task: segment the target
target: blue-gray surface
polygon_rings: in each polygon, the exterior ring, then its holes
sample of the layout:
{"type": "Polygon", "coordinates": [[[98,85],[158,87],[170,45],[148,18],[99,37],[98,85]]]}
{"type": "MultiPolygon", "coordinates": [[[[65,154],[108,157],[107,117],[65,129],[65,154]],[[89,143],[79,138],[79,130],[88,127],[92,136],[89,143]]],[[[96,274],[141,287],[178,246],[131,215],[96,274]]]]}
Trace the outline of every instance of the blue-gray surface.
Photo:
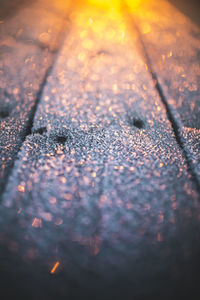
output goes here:
{"type": "MultiPolygon", "coordinates": [[[[0,163],[0,194],[3,189],[14,160],[19,149],[23,141],[30,130],[36,102],[37,102],[49,68],[52,64],[53,54],[58,47],[63,28],[67,25],[62,12],[60,17],[58,7],[54,7],[54,15],[50,4],[47,11],[44,9],[46,0],[41,0],[36,3],[32,4],[28,7],[24,7],[15,14],[0,23],[0,121],[0,154],[1,158],[0,163]]],[[[68,5],[64,13],[67,14],[68,5]]]]}
{"type": "Polygon", "coordinates": [[[151,66],[151,70],[161,86],[163,96],[173,116],[172,118],[176,128],[179,138],[185,149],[188,158],[200,184],[200,84],[200,29],[193,24],[183,15],[167,2],[163,1],[152,1],[141,4],[140,10],[135,12],[133,17],[141,34],[141,39],[143,42],[148,59],[151,66]],[[166,13],[163,15],[163,10],[166,13]]]}
{"type": "MultiPolygon", "coordinates": [[[[22,145],[5,187],[0,208],[0,251],[2,291],[6,293],[5,299],[10,299],[14,295],[26,299],[79,299],[87,296],[90,299],[109,299],[113,296],[117,299],[182,299],[187,296],[193,299],[200,299],[198,262],[200,257],[199,226],[200,214],[198,181],[186,154],[191,153],[197,160],[199,155],[198,142],[198,129],[184,130],[185,140],[192,140],[192,146],[185,151],[185,143],[180,145],[175,128],[169,117],[169,112],[155,81],[137,45],[138,33],[134,31],[130,32],[121,14],[116,10],[106,10],[86,5],[69,15],[72,25],[42,90],[29,134],[22,145]]],[[[4,143],[8,138],[3,130],[0,143],[4,143]]],[[[12,101],[16,102],[19,93],[25,94],[21,87],[12,101]]],[[[13,132],[17,138],[17,128],[11,124],[13,132]]],[[[8,80],[12,83],[16,77],[14,73],[8,80]]],[[[194,97],[195,110],[199,109],[194,97]]],[[[148,31],[150,23],[143,27],[148,31]]],[[[23,121],[22,117],[16,113],[16,117],[23,121]]],[[[43,40],[50,40],[42,34],[43,40]]],[[[139,8],[136,16],[140,16],[139,8]]],[[[182,107],[180,114],[186,109],[182,107]]],[[[12,158],[12,151],[8,156],[12,158]]]]}

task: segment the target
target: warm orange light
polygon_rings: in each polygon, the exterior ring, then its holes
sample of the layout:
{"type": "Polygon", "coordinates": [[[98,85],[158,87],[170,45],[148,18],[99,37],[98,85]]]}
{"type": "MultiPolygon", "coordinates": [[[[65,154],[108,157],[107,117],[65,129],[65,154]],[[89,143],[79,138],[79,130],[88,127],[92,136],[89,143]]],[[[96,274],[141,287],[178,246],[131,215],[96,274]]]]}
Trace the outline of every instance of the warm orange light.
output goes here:
{"type": "Polygon", "coordinates": [[[52,269],[51,268],[51,272],[49,273],[54,274],[56,270],[60,264],[59,262],[56,262],[52,269]]]}
{"type": "Polygon", "coordinates": [[[101,7],[118,8],[120,8],[123,3],[127,4],[131,10],[135,9],[141,2],[143,0],[125,0],[127,1],[119,0],[88,0],[89,3],[93,5],[95,5],[101,7]]]}
{"type": "Polygon", "coordinates": [[[24,193],[25,191],[25,187],[22,185],[18,185],[18,191],[24,193]]]}
{"type": "Polygon", "coordinates": [[[119,6],[121,2],[120,0],[88,0],[89,3],[96,6],[105,7],[119,7],[119,6]]]}
{"type": "Polygon", "coordinates": [[[42,220],[38,218],[34,218],[32,224],[33,227],[38,228],[40,227],[41,229],[42,225],[42,220]]]}
{"type": "Polygon", "coordinates": [[[131,11],[135,10],[140,4],[142,1],[143,0],[127,0],[125,1],[128,6],[130,10],[131,11]]]}

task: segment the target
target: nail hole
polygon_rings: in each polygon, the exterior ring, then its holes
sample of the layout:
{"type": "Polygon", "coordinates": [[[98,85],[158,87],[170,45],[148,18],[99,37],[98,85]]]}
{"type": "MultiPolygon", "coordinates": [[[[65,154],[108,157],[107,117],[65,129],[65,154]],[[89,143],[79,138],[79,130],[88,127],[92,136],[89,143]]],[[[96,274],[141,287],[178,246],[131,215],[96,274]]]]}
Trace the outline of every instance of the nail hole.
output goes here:
{"type": "Polygon", "coordinates": [[[38,134],[42,135],[47,132],[47,131],[46,127],[42,127],[38,129],[33,132],[33,134],[38,134]]]}
{"type": "Polygon", "coordinates": [[[57,136],[56,138],[56,142],[60,144],[64,144],[63,145],[66,143],[67,139],[67,137],[63,136],[57,136]]]}
{"type": "Polygon", "coordinates": [[[133,121],[133,125],[139,129],[145,128],[144,127],[144,122],[140,119],[134,119],[133,121]]]}
{"type": "Polygon", "coordinates": [[[91,54],[90,58],[94,58],[98,56],[105,56],[110,55],[110,52],[106,50],[102,49],[100,49],[100,50],[96,52],[92,55],[91,54]]]}
{"type": "Polygon", "coordinates": [[[109,51],[102,49],[100,50],[95,54],[100,55],[108,55],[111,53],[109,51]]]}
{"type": "Polygon", "coordinates": [[[7,110],[4,110],[0,111],[0,118],[4,119],[8,117],[9,115],[9,111],[7,110]]]}

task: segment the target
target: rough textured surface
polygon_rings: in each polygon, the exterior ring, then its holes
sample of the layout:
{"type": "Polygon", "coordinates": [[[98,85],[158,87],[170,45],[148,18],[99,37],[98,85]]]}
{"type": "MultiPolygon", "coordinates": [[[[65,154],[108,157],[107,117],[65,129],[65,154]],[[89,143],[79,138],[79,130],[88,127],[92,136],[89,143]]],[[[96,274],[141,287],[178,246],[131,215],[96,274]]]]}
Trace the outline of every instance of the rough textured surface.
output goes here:
{"type": "Polygon", "coordinates": [[[48,51],[42,51],[34,46],[32,45],[24,45],[16,42],[11,39],[3,40],[0,49],[2,50],[0,60],[0,151],[1,155],[0,163],[1,171],[0,180],[1,190],[5,183],[6,173],[12,164],[15,155],[18,151],[21,144],[27,133],[27,129],[29,125],[30,114],[35,104],[38,91],[44,79],[45,73],[50,63],[50,59],[48,51]]]}
{"type": "Polygon", "coordinates": [[[188,18],[182,14],[166,1],[143,1],[137,10],[133,12],[133,17],[141,34],[141,37],[150,61],[153,72],[155,73],[165,96],[169,106],[175,113],[175,119],[180,119],[179,126],[180,124],[180,134],[186,146],[190,152],[191,160],[195,159],[194,168],[198,177],[200,177],[199,167],[200,163],[199,157],[197,151],[193,152],[194,147],[197,147],[196,141],[192,139],[192,134],[188,140],[184,138],[190,129],[190,132],[195,131],[195,135],[200,139],[199,131],[200,127],[200,88],[199,84],[200,80],[200,29],[191,23],[188,18]]]}
{"type": "Polygon", "coordinates": [[[195,166],[196,173],[200,176],[200,130],[193,128],[184,127],[182,132],[184,139],[188,146],[190,151],[190,157],[194,166],[195,166]]]}
{"type": "MultiPolygon", "coordinates": [[[[56,15],[50,14],[46,11],[41,9],[42,5],[38,1],[37,4],[33,4],[28,8],[23,8],[18,11],[16,15],[11,17],[0,24],[0,171],[0,192],[5,184],[6,176],[24,138],[29,130],[30,122],[40,89],[45,79],[46,73],[49,67],[52,63],[52,55],[49,50],[55,50],[59,42],[60,37],[59,34],[63,31],[64,21],[63,17],[59,19],[56,15]]],[[[66,8],[65,13],[68,13],[66,8]]]]}
{"type": "Polygon", "coordinates": [[[187,165],[175,137],[164,107],[155,88],[154,83],[130,36],[123,19],[115,12],[100,11],[88,8],[73,15],[73,27],[64,44],[53,70],[48,79],[35,115],[32,133],[26,139],[19,154],[5,192],[0,210],[1,272],[4,290],[9,298],[10,292],[6,284],[9,276],[14,282],[13,292],[25,299],[74,299],[80,299],[86,295],[91,299],[109,299],[113,296],[117,299],[159,299],[180,299],[184,296],[199,297],[199,219],[200,213],[198,192],[187,169],[187,165]]]}

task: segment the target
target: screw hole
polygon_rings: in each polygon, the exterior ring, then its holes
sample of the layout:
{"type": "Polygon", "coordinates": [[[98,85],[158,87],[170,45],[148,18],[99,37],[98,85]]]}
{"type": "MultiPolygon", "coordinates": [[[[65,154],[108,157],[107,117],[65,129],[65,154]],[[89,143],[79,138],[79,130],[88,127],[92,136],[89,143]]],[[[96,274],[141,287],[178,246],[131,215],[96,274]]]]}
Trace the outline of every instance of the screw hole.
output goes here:
{"type": "Polygon", "coordinates": [[[63,136],[57,136],[56,138],[56,142],[63,145],[66,143],[67,139],[67,137],[63,136]]]}
{"type": "Polygon", "coordinates": [[[38,134],[42,135],[47,132],[47,128],[46,127],[42,127],[33,132],[33,134],[38,134]]]}
{"type": "Polygon", "coordinates": [[[145,128],[144,127],[144,122],[140,119],[134,119],[133,121],[133,125],[139,129],[145,128]]]}
{"type": "Polygon", "coordinates": [[[99,49],[101,50],[97,51],[96,55],[108,55],[111,53],[108,51],[103,49],[99,49]]]}
{"type": "Polygon", "coordinates": [[[0,111],[0,118],[4,119],[8,117],[9,115],[9,111],[7,110],[4,110],[0,111]]]}

